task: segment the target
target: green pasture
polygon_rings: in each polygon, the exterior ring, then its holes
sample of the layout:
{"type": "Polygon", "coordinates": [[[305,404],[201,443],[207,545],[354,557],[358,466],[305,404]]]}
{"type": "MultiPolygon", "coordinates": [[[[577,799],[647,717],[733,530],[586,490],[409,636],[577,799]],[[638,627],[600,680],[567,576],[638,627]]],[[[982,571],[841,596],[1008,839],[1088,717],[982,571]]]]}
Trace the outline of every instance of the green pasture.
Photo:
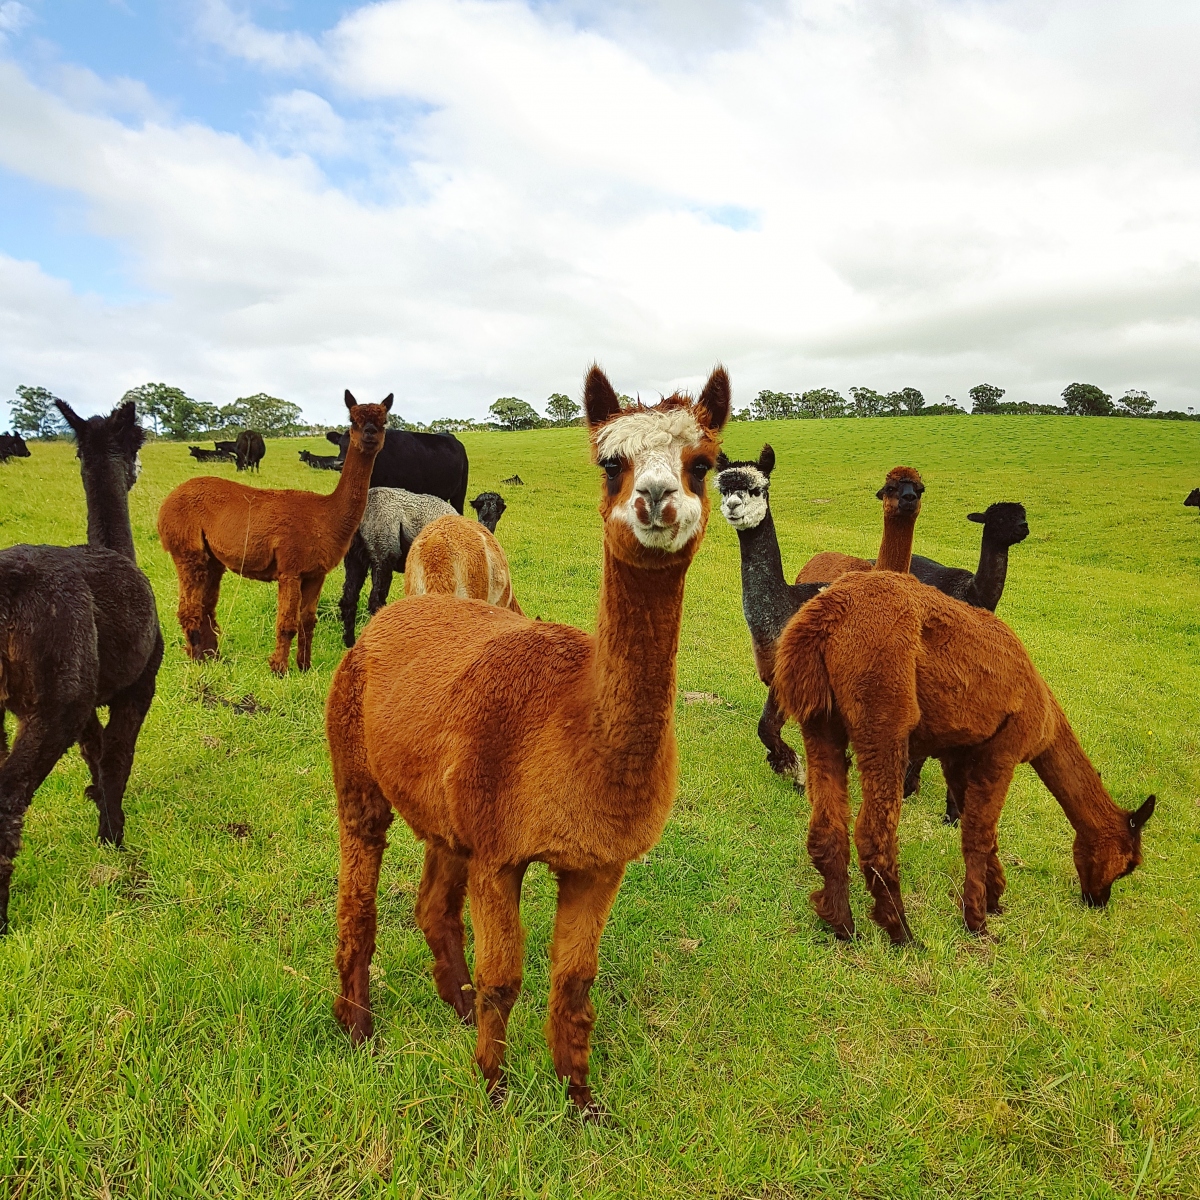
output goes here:
{"type": "MultiPolygon", "coordinates": [[[[0,1194],[6,1197],[754,1197],[1200,1197],[1200,518],[1181,501],[1200,480],[1200,425],[1130,420],[966,417],[732,424],[725,440],[732,457],[749,457],[769,438],[779,455],[771,499],[789,573],[819,548],[873,554],[882,522],[874,493],[893,464],[917,466],[927,484],[916,549],[948,563],[974,567],[980,532],[964,516],[999,499],[1025,502],[1033,535],[1013,551],[1001,615],[1025,641],[1120,804],[1159,795],[1140,871],[1116,885],[1107,911],[1080,906],[1067,820],[1028,768],[1019,769],[1000,827],[1008,906],[984,942],[967,935],[955,906],[963,869],[956,832],[941,825],[943,790],[935,762],[901,820],[902,885],[919,947],[895,951],[869,921],[861,880],[853,881],[860,940],[843,947],[816,920],[807,897],[818,881],[804,851],[807,801],[770,773],[754,731],[762,700],[742,616],[736,536],[716,511],[689,579],[679,664],[679,688],[720,698],[678,706],[681,790],[661,845],[630,869],[602,944],[592,1082],[610,1118],[583,1126],[563,1100],[543,1039],[553,888],[540,867],[526,878],[526,985],[510,1026],[508,1101],[493,1111],[472,1063],[473,1036],[438,999],[412,911],[421,849],[397,820],[381,883],[375,1043],[356,1053],[333,1019],[337,838],[322,702],[342,650],[336,611],[341,571],[325,583],[311,673],[270,676],[276,590],[227,575],[222,597],[223,659],[201,668],[185,661],[175,615],[176,577],[154,534],[157,505],[175,484],[200,472],[233,474],[233,466],[195,467],[181,444],[150,444],[131,503],[140,561],[154,583],[168,649],[126,799],[127,849],[101,849],[77,751],[63,759],[34,799],[13,881],[10,935],[0,945],[0,1194]]],[[[499,489],[509,504],[499,530],[526,614],[593,627],[600,563],[599,485],[580,429],[467,435],[472,490],[499,489]]],[[[72,445],[59,442],[0,469],[0,543],[82,541],[85,509],[72,445]]],[[[329,451],[315,440],[269,442],[260,485],[332,489],[337,477],[301,467],[296,450],[329,451]]]]}

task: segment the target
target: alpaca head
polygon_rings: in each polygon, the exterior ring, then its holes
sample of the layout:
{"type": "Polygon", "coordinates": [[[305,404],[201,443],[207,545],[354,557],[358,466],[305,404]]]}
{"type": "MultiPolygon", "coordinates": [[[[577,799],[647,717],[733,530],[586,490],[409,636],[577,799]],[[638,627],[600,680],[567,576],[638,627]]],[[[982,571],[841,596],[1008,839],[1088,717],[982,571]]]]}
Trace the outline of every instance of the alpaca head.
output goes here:
{"type": "Polygon", "coordinates": [[[968,520],[984,525],[984,537],[991,542],[1005,546],[1009,546],[1020,543],[1028,537],[1029,531],[1024,505],[1017,503],[1000,502],[990,505],[984,513],[968,513],[968,520]]]}
{"type": "Polygon", "coordinates": [[[600,510],[605,522],[606,547],[618,558],[636,566],[665,566],[681,557],[688,561],[702,539],[709,512],[705,476],[714,465],[718,451],[718,436],[727,421],[730,408],[730,385],[724,368],[714,369],[697,401],[677,392],[651,407],[639,403],[622,410],[617,394],[599,366],[593,366],[585,381],[585,406],[595,462],[605,470],[604,493],[600,510]]]}
{"type": "Polygon", "coordinates": [[[479,520],[490,532],[494,534],[499,521],[506,508],[506,504],[502,497],[496,492],[483,492],[469,502],[471,506],[476,512],[479,520]]]}
{"type": "Polygon", "coordinates": [[[877,498],[883,501],[885,521],[900,518],[906,521],[915,520],[920,511],[922,495],[925,487],[918,472],[910,467],[898,466],[889,471],[883,487],[877,492],[877,498]]]}
{"type": "Polygon", "coordinates": [[[1190,506],[1200,508],[1200,487],[1193,489],[1184,502],[1184,506],[1190,506]]]}
{"type": "Polygon", "coordinates": [[[393,404],[394,396],[390,392],[384,400],[377,404],[359,404],[348,389],[345,392],[345,403],[350,415],[351,427],[349,433],[349,445],[372,455],[376,454],[382,446],[385,438],[387,415],[393,404]]]}
{"type": "Polygon", "coordinates": [[[146,432],[137,422],[135,404],[131,401],[117,405],[108,416],[80,417],[65,401],[55,399],[55,404],[75,434],[78,454],[86,486],[88,480],[115,471],[126,492],[133,487],[141,470],[139,451],[146,439],[146,432]]]}
{"type": "Polygon", "coordinates": [[[1115,830],[1108,828],[1087,834],[1080,830],[1075,840],[1074,857],[1080,882],[1083,902],[1092,907],[1104,907],[1109,901],[1112,884],[1118,879],[1130,875],[1141,862],[1140,832],[1155,811],[1156,797],[1152,794],[1137,810],[1130,812],[1120,809],[1120,826],[1115,830]]]}
{"type": "Polygon", "coordinates": [[[775,455],[771,445],[765,444],[757,460],[731,461],[722,452],[717,459],[716,487],[721,496],[721,511],[728,522],[738,531],[755,528],[762,522],[768,512],[770,475],[775,464],[775,455]]]}

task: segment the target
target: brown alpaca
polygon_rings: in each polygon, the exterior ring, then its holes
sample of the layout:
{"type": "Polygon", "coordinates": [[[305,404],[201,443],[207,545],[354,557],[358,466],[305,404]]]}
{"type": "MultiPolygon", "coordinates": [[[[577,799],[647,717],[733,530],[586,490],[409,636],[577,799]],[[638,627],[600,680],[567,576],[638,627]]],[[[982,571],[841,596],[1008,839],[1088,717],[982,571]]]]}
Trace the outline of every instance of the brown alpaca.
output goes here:
{"type": "Polygon", "coordinates": [[[884,532],[878,557],[874,561],[834,552],[820,552],[808,560],[797,578],[796,583],[821,583],[831,581],[846,573],[879,570],[908,572],[910,568],[914,528],[921,509],[921,497],[925,488],[917,471],[909,467],[899,466],[889,471],[882,488],[876,494],[884,505],[884,532]]]}
{"type": "Polygon", "coordinates": [[[381,404],[359,405],[347,390],[345,400],[353,426],[344,468],[335,490],[328,496],[307,491],[256,489],[224,478],[203,476],[184,482],[166,497],[159,510],[157,525],[161,543],[174,560],[181,592],[178,613],[189,656],[196,660],[216,655],[219,630],[215,614],[222,576],[227,568],[249,579],[279,582],[275,649],[269,660],[271,669],[282,676],[287,670],[292,640],[299,634],[296,657],[298,669],[309,669],[317,603],[326,574],[342,561],[364,512],[373,461],[383,443],[383,431],[393,398],[390,394],[381,404]]]}
{"type": "Polygon", "coordinates": [[[509,566],[503,550],[495,536],[482,523],[461,516],[448,514],[438,518],[425,527],[413,542],[408,554],[405,577],[405,595],[441,594],[479,600],[523,614],[514,596],[509,566]]]}
{"type": "Polygon", "coordinates": [[[375,946],[377,879],[394,806],[427,846],[415,916],[435,957],[433,972],[439,994],[465,1021],[478,1024],[476,1058],[491,1091],[500,1094],[507,1022],[521,986],[524,933],[518,914],[522,881],[530,862],[544,862],[558,878],[558,898],[546,1032],[556,1070],[577,1106],[590,1111],[589,1039],[595,1016],[588,994],[597,971],[599,939],[628,863],[657,843],[672,806],[678,777],[674,716],[677,655],[686,571],[704,536],[708,514],[704,477],[716,459],[718,434],[728,418],[731,390],[724,369],[714,370],[697,402],[676,394],[652,408],[622,408],[606,376],[595,366],[586,378],[585,401],[594,459],[603,469],[604,562],[596,633],[531,620],[481,602],[438,595],[418,596],[380,610],[335,672],[325,715],[338,799],[341,852],[338,911],[340,994],[334,1013],[357,1043],[373,1032],[368,969],[375,946]],[[464,959],[463,900],[468,893],[475,936],[475,986],[464,959]]]}
{"type": "Polygon", "coordinates": [[[950,787],[962,798],[961,834],[965,868],[962,911],[969,930],[985,933],[987,913],[998,912],[1006,878],[997,853],[997,825],[1016,764],[1029,761],[1063,809],[1076,832],[1074,856],[1085,903],[1106,905],[1113,881],[1130,873],[1141,861],[1140,830],[1155,809],[1153,795],[1132,814],[1115,805],[1080,745],[1064,713],[1015,634],[992,613],[966,605],[904,574],[854,571],[800,609],[783,634],[776,659],[774,689],[785,711],[800,723],[804,738],[812,812],[807,847],[825,885],[811,896],[819,914],[842,939],[855,933],[848,897],[849,842],[848,743],[853,745],[860,772],[863,798],[854,831],[860,866],[875,902],[871,915],[897,945],[911,938],[900,893],[896,833],[909,754],[939,757],[950,787]]]}

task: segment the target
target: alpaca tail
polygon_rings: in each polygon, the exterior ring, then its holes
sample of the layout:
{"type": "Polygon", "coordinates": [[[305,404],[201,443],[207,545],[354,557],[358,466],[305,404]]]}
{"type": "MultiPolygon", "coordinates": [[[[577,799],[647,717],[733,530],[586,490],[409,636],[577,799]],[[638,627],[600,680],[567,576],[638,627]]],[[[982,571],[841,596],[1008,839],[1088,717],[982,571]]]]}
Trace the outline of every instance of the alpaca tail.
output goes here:
{"type": "Polygon", "coordinates": [[[788,715],[800,724],[819,714],[832,712],[836,701],[826,666],[824,654],[828,631],[830,600],[823,594],[805,604],[786,626],[777,646],[771,689],[779,705],[788,715]]]}

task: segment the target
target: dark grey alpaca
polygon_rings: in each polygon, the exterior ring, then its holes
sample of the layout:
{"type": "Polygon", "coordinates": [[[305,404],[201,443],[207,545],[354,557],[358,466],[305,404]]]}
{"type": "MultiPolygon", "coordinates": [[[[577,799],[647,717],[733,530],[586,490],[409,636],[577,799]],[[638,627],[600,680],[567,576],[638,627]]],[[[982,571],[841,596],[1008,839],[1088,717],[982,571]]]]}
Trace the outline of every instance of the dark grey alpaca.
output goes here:
{"type": "Polygon", "coordinates": [[[0,742],[0,932],[7,932],[10,882],[25,814],[34,794],[61,756],[77,741],[93,780],[85,793],[98,805],[100,840],[120,847],[124,828],[123,798],[139,732],[152,700],[164,648],[153,592],[136,562],[128,509],[128,492],[139,474],[138,452],[146,435],[137,423],[134,403],[121,404],[107,417],[81,418],[61,400],[55,403],[75,433],[88,511],[88,545],[68,547],[18,545],[0,552],[0,742]],[[17,715],[18,731],[10,754],[3,733],[4,707],[17,715]],[[109,707],[108,725],[101,727],[95,709],[109,707]]]}
{"type": "Polygon", "coordinates": [[[814,583],[789,583],[783,573],[781,553],[769,503],[770,475],[776,463],[772,446],[764,445],[757,461],[731,462],[724,454],[718,455],[716,485],[721,497],[721,512],[737,532],[741,559],[743,611],[749,629],[757,673],[769,690],[758,725],[758,736],[767,750],[767,762],[777,774],[792,778],[799,790],[804,788],[805,770],[794,750],[782,739],[781,730],[786,718],[771,692],[776,645],[789,619],[825,585],[814,583]]]}
{"type": "MultiPolygon", "coordinates": [[[[1002,596],[1006,580],[1009,547],[1025,540],[1030,535],[1024,505],[1017,503],[1001,502],[990,505],[984,513],[970,513],[967,519],[983,525],[979,563],[976,572],[945,566],[925,557],[913,555],[910,572],[923,582],[971,605],[995,612],[1002,596]]],[[[921,774],[926,758],[910,760],[905,779],[904,796],[912,795],[919,789],[921,774]]],[[[943,820],[949,824],[957,823],[961,814],[961,801],[947,784],[946,811],[943,820]]]]}

